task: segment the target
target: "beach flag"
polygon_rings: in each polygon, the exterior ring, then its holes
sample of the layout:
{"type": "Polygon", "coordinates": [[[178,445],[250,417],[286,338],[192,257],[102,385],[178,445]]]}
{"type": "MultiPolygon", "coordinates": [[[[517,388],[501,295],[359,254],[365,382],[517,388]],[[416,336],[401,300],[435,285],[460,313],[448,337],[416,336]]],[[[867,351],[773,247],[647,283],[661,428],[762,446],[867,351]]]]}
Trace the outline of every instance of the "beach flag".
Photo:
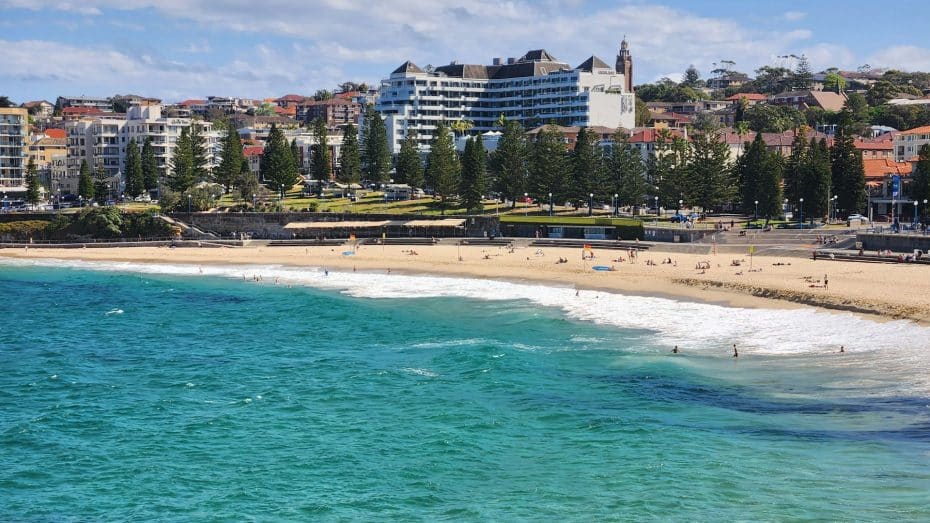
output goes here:
{"type": "Polygon", "coordinates": [[[755,251],[755,247],[754,245],[750,245],[749,248],[749,255],[753,255],[755,251]]]}

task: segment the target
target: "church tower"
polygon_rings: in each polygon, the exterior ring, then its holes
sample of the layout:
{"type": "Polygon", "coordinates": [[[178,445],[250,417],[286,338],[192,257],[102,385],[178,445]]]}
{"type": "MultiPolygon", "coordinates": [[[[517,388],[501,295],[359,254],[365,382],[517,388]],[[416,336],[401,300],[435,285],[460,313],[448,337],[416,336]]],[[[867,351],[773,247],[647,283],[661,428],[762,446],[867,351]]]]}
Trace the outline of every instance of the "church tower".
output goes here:
{"type": "Polygon", "coordinates": [[[628,44],[625,35],[621,43],[619,52],[617,56],[615,68],[616,72],[624,74],[625,84],[625,92],[629,93],[633,93],[633,66],[632,57],[630,53],[628,44]]]}

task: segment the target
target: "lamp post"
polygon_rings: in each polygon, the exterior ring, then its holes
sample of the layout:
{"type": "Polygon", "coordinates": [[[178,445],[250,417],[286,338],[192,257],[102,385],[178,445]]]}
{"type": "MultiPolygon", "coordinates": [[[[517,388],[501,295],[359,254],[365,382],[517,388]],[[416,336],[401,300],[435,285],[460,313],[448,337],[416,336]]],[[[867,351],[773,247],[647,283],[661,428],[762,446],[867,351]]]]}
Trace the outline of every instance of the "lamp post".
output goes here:
{"type": "Polygon", "coordinates": [[[192,219],[192,212],[191,208],[192,200],[192,195],[188,193],[188,205],[189,221],[193,220],[192,219]]]}
{"type": "Polygon", "coordinates": [[[528,199],[528,194],[526,191],[524,194],[524,202],[523,200],[524,205],[525,217],[528,216],[528,203],[527,205],[528,199]]]}
{"type": "Polygon", "coordinates": [[[549,202],[549,216],[551,217],[553,214],[553,197],[552,192],[548,192],[549,202]]]}
{"type": "Polygon", "coordinates": [[[837,209],[836,202],[838,198],[838,195],[834,195],[832,198],[833,202],[833,221],[836,221],[837,217],[837,209]]]}
{"type": "Polygon", "coordinates": [[[615,217],[619,215],[619,196],[616,192],[613,196],[614,198],[614,215],[615,217]]]}
{"type": "Polygon", "coordinates": [[[655,222],[656,227],[659,214],[659,209],[658,202],[659,198],[658,196],[654,196],[655,208],[655,216],[656,214],[655,222]]]}
{"type": "MultiPolygon", "coordinates": [[[[923,211],[926,216],[927,210],[928,199],[924,199],[923,202],[924,206],[924,210],[923,211]]],[[[926,228],[925,229],[926,231],[926,228]]]]}
{"type": "Polygon", "coordinates": [[[799,223],[802,229],[803,227],[803,206],[804,198],[800,198],[799,200],[800,204],[799,211],[800,209],[799,216],[799,223]]]}
{"type": "Polygon", "coordinates": [[[754,220],[758,220],[758,206],[759,202],[760,201],[756,200],[754,202],[755,205],[754,220]]]}
{"type": "Polygon", "coordinates": [[[918,208],[918,202],[916,199],[913,203],[914,207],[914,223],[915,227],[918,222],[917,216],[918,208]]]}
{"type": "Polygon", "coordinates": [[[676,214],[679,215],[679,227],[683,226],[683,221],[681,218],[681,209],[683,205],[683,200],[679,198],[678,203],[678,209],[676,210],[676,214]]]}
{"type": "Polygon", "coordinates": [[[587,215],[592,216],[593,214],[593,193],[589,193],[589,214],[587,215]]]}
{"type": "Polygon", "coordinates": [[[59,215],[61,212],[61,199],[60,188],[58,188],[56,192],[57,194],[57,203],[59,215]]]}

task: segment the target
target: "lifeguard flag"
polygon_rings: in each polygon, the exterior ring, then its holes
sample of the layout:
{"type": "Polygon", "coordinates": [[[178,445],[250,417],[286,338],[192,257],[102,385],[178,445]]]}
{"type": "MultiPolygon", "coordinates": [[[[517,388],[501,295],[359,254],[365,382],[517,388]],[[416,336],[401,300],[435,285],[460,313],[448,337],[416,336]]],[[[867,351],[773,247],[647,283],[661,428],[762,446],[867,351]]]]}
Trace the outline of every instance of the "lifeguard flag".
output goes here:
{"type": "Polygon", "coordinates": [[[750,245],[749,250],[749,254],[752,255],[754,254],[755,250],[755,249],[754,245],[750,245]]]}

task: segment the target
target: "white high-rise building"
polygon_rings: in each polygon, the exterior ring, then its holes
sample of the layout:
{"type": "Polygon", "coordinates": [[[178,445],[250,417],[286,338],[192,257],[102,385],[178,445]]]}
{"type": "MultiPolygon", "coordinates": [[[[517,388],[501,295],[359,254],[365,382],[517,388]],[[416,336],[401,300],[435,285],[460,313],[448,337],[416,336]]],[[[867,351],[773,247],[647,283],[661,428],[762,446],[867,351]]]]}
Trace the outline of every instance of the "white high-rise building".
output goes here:
{"type": "Polygon", "coordinates": [[[472,124],[466,134],[476,134],[498,129],[500,117],[521,122],[526,129],[550,122],[565,126],[597,126],[632,129],[635,124],[635,100],[632,91],[632,60],[625,40],[618,54],[616,68],[593,55],[575,68],[560,61],[544,50],[529,51],[519,59],[494,59],[493,65],[474,65],[453,63],[427,71],[408,61],[392,72],[389,78],[382,81],[379,99],[374,108],[384,117],[392,152],[397,153],[405,136],[414,132],[422,149],[427,149],[437,125],[442,121],[448,125],[461,120],[472,124]]]}
{"type": "Polygon", "coordinates": [[[161,116],[161,104],[142,103],[130,107],[126,115],[109,115],[83,118],[67,124],[68,140],[67,169],[69,177],[78,177],[82,160],[86,160],[92,170],[102,168],[117,187],[123,188],[127,146],[132,138],[141,147],[147,137],[151,138],[161,177],[171,175],[171,159],[178,139],[183,129],[188,128],[193,124],[199,127],[205,139],[209,167],[214,167],[218,160],[219,133],[212,130],[212,123],[183,118],[169,118],[161,116]]]}
{"type": "Polygon", "coordinates": [[[27,139],[29,131],[28,111],[23,108],[0,108],[0,193],[6,194],[10,192],[22,192],[26,191],[25,176],[27,167],[28,151],[28,144],[27,139]]]}

